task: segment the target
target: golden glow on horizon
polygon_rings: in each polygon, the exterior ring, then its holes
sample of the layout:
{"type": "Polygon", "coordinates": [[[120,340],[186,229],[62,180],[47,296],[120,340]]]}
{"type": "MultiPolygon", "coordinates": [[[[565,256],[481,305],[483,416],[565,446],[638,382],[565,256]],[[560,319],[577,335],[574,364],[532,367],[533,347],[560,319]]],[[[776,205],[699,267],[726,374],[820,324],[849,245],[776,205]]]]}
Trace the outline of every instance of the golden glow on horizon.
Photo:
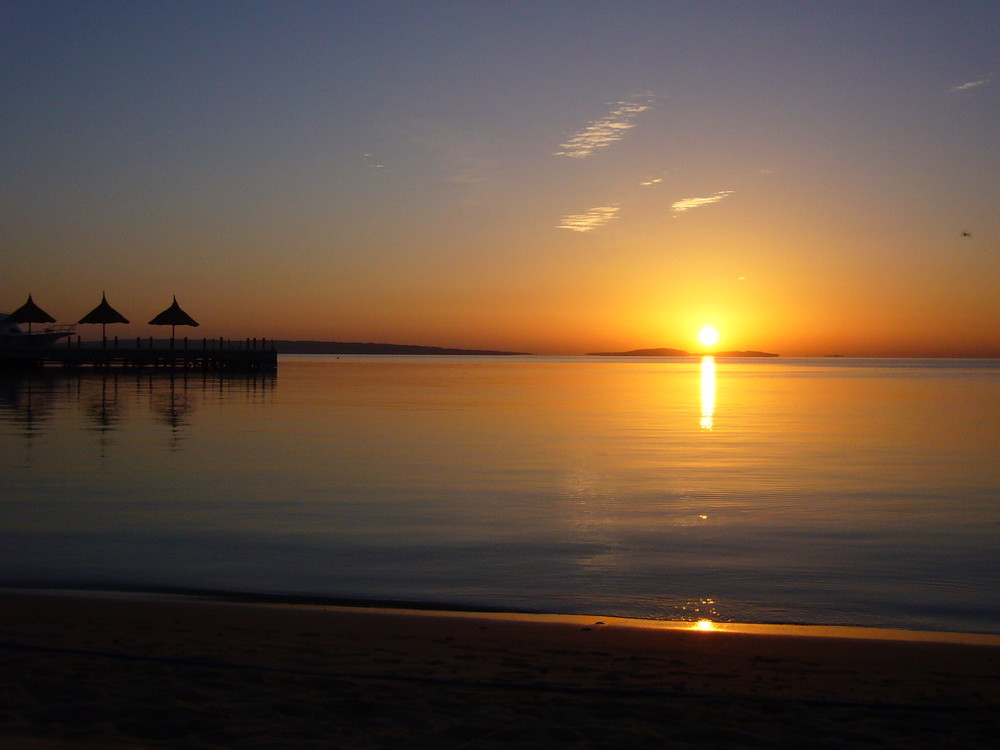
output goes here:
{"type": "Polygon", "coordinates": [[[701,366],[701,416],[700,425],[703,430],[711,431],[714,426],[714,415],[716,395],[716,377],[714,356],[703,356],[701,366]]]}
{"type": "Polygon", "coordinates": [[[698,335],[698,339],[701,344],[706,347],[712,347],[719,341],[720,335],[716,328],[710,326],[706,326],[699,331],[698,335]]]}
{"type": "Polygon", "coordinates": [[[712,621],[703,619],[698,621],[694,624],[693,629],[701,631],[712,631],[716,630],[715,625],[712,621]]]}

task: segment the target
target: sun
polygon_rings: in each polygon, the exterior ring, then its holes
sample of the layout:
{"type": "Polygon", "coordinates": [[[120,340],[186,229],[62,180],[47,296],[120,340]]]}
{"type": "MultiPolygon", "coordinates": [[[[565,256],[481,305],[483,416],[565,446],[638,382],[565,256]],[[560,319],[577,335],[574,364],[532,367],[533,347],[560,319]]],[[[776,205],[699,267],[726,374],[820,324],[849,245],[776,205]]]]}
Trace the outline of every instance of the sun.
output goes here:
{"type": "Polygon", "coordinates": [[[699,331],[698,336],[698,340],[703,346],[710,347],[715,345],[718,341],[720,337],[719,333],[713,326],[706,326],[699,331]]]}

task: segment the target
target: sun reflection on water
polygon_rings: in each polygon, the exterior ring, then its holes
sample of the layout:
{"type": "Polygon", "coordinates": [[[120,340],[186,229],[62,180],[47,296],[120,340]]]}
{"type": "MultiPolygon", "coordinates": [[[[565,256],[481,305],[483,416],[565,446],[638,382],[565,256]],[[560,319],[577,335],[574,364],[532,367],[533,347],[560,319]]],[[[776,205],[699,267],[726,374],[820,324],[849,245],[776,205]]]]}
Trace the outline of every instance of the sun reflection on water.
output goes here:
{"type": "Polygon", "coordinates": [[[714,356],[703,356],[701,364],[701,416],[700,423],[701,429],[709,431],[713,430],[716,395],[716,374],[714,356]]]}

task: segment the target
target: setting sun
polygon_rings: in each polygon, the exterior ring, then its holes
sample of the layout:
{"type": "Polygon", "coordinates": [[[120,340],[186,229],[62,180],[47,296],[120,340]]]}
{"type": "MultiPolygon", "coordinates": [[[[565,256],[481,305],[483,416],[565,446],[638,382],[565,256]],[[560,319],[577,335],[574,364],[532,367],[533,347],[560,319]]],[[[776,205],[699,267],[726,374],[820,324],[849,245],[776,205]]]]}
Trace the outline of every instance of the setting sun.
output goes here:
{"type": "Polygon", "coordinates": [[[703,346],[710,347],[715,345],[718,341],[720,337],[719,333],[713,326],[706,326],[699,331],[698,336],[698,340],[703,346]]]}

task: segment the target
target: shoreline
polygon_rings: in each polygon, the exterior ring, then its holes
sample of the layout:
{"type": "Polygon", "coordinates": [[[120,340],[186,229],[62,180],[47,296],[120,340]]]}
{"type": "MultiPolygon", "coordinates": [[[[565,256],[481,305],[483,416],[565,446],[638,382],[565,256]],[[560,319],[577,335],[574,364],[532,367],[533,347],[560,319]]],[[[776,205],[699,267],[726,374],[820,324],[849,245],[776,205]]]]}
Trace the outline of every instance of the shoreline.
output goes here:
{"type": "Polygon", "coordinates": [[[6,589],[0,595],[0,745],[27,748],[39,740],[61,743],[47,747],[386,747],[390,746],[603,747],[629,742],[662,742],[721,747],[800,743],[818,736],[841,738],[844,747],[929,745],[989,747],[1000,730],[1000,636],[987,643],[932,640],[865,628],[821,632],[810,626],[719,626],[709,631],[679,623],[572,615],[421,610],[278,603],[249,603],[166,595],[6,589]]]}
{"type": "Polygon", "coordinates": [[[438,617],[577,625],[584,626],[595,622],[620,627],[654,630],[710,632],[735,634],[932,643],[948,643],[1000,647],[1000,633],[922,630],[893,627],[791,623],[737,622],[702,620],[669,620],[637,617],[547,612],[484,606],[469,607],[451,603],[388,599],[372,599],[301,594],[276,594],[176,587],[134,588],[106,588],[21,586],[0,584],[0,596],[26,594],[33,596],[61,596],[132,601],[183,601],[288,608],[292,611],[314,609],[336,612],[370,612],[375,614],[438,617]]]}
{"type": "Polygon", "coordinates": [[[89,598],[156,599],[301,608],[316,608],[337,611],[369,611],[387,614],[435,615],[456,617],[581,624],[591,620],[611,622],[624,626],[657,630],[690,630],[763,635],[827,637],[854,639],[951,643],[1000,646],[1000,632],[930,630],[868,625],[712,621],[708,620],[674,620],[627,616],[552,612],[485,605],[470,606],[456,603],[284,593],[266,593],[232,590],[165,586],[137,588],[130,587],[58,586],[0,583],[0,597],[10,594],[76,596],[89,598]]]}

